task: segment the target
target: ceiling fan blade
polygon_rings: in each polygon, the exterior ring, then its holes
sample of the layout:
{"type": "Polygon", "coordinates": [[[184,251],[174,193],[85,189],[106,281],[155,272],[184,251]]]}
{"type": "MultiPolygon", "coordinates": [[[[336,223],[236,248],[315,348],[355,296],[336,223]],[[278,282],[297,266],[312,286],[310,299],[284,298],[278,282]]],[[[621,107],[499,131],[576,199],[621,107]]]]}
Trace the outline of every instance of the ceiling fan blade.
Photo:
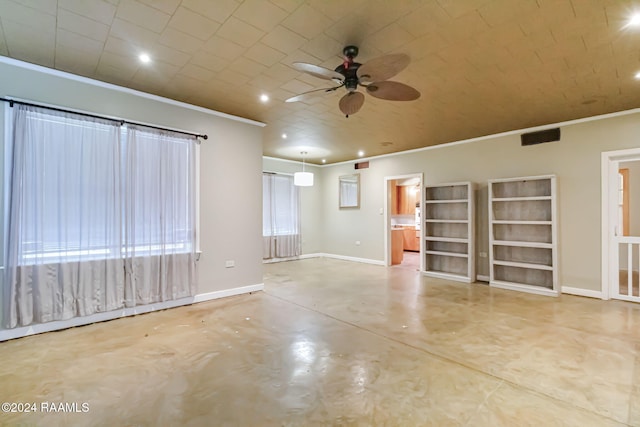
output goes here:
{"type": "Polygon", "coordinates": [[[296,69],[316,77],[327,80],[334,80],[340,82],[344,80],[344,76],[337,72],[323,67],[307,63],[296,62],[291,65],[296,69]]]}
{"type": "Polygon", "coordinates": [[[359,92],[349,92],[340,99],[339,103],[339,107],[342,113],[348,116],[357,113],[363,105],[365,98],[363,94],[359,92]]]}
{"type": "Polygon", "coordinates": [[[329,88],[324,88],[308,91],[285,100],[286,103],[294,102],[303,101],[301,100],[307,99],[321,92],[332,92],[339,88],[343,86],[344,85],[340,85],[335,87],[329,88]]]}
{"type": "Polygon", "coordinates": [[[390,54],[370,60],[359,67],[357,71],[357,75],[360,80],[364,82],[377,82],[389,79],[394,76],[407,67],[410,61],[410,57],[405,54],[390,54]]]}
{"type": "Polygon", "coordinates": [[[393,81],[382,81],[372,83],[366,86],[367,93],[377,98],[386,100],[399,101],[409,101],[418,99],[421,93],[412,87],[402,83],[393,81]]]}

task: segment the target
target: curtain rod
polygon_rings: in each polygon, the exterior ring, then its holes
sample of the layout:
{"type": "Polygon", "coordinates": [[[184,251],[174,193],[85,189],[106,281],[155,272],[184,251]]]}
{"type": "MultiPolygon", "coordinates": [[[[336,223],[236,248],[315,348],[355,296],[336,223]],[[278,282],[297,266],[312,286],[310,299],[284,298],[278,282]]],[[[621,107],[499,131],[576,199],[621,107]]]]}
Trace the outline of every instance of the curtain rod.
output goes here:
{"type": "Polygon", "coordinates": [[[48,109],[54,111],[77,114],[82,116],[107,120],[120,123],[120,125],[129,124],[160,130],[168,131],[193,136],[207,140],[209,135],[203,134],[199,134],[183,131],[165,128],[121,119],[117,119],[93,114],[74,111],[61,108],[53,107],[11,99],[9,98],[0,97],[0,101],[8,102],[11,108],[15,102],[15,104],[19,104],[29,106],[48,109]]]}

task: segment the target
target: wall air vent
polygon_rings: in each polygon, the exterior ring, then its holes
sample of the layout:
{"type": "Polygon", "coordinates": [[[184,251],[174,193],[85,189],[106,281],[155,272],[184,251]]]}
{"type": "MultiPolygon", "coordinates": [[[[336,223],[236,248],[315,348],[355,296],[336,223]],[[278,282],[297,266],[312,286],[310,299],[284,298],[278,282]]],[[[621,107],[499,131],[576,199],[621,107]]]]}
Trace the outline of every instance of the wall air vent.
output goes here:
{"type": "Polygon", "coordinates": [[[369,168],[369,163],[370,162],[367,161],[363,162],[355,163],[355,168],[356,170],[360,169],[364,169],[369,168]]]}
{"type": "Polygon", "coordinates": [[[534,132],[523,134],[521,136],[521,146],[527,146],[534,145],[548,142],[559,141],[561,133],[559,128],[553,128],[555,129],[550,129],[534,132]]]}

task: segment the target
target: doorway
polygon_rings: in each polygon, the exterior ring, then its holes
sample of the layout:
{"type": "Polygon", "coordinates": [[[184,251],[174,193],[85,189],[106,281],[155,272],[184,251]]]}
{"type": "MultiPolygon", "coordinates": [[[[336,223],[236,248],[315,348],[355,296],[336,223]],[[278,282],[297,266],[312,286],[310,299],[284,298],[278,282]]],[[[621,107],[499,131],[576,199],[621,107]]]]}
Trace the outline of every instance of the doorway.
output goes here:
{"type": "Polygon", "coordinates": [[[421,202],[423,194],[423,173],[418,173],[385,177],[384,184],[385,199],[384,216],[385,248],[385,266],[395,266],[420,271],[424,271],[423,260],[423,228],[421,222],[421,202]]]}
{"type": "Polygon", "coordinates": [[[640,149],[631,149],[602,153],[602,240],[603,244],[602,253],[602,290],[604,299],[612,298],[635,302],[640,302],[640,214],[640,156],[640,149]]]}

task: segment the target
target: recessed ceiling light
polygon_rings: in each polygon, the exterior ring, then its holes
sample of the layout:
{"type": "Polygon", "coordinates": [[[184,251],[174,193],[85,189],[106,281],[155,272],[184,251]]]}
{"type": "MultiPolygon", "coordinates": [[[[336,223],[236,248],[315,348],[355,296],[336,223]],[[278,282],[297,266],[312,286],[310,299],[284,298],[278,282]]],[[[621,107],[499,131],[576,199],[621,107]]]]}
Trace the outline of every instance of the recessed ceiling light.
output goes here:
{"type": "Polygon", "coordinates": [[[149,63],[151,60],[150,56],[146,53],[143,53],[139,55],[139,60],[143,63],[149,63]]]}
{"type": "Polygon", "coordinates": [[[264,103],[267,103],[265,102],[269,101],[269,96],[265,94],[261,94],[260,97],[260,101],[264,103]]]}
{"type": "Polygon", "coordinates": [[[326,159],[322,159],[322,162],[323,164],[326,163],[326,159]]]}
{"type": "Polygon", "coordinates": [[[640,26],[640,13],[634,13],[630,18],[627,23],[627,26],[630,26],[635,27],[640,26]]]}
{"type": "Polygon", "coordinates": [[[359,151],[358,152],[358,156],[362,157],[364,154],[365,153],[361,150],[359,151]]]}
{"type": "Polygon", "coordinates": [[[634,79],[640,80],[640,72],[637,72],[634,77],[636,78],[634,79]]]}
{"type": "Polygon", "coordinates": [[[282,139],[287,139],[287,134],[285,133],[282,134],[282,139]]]}

